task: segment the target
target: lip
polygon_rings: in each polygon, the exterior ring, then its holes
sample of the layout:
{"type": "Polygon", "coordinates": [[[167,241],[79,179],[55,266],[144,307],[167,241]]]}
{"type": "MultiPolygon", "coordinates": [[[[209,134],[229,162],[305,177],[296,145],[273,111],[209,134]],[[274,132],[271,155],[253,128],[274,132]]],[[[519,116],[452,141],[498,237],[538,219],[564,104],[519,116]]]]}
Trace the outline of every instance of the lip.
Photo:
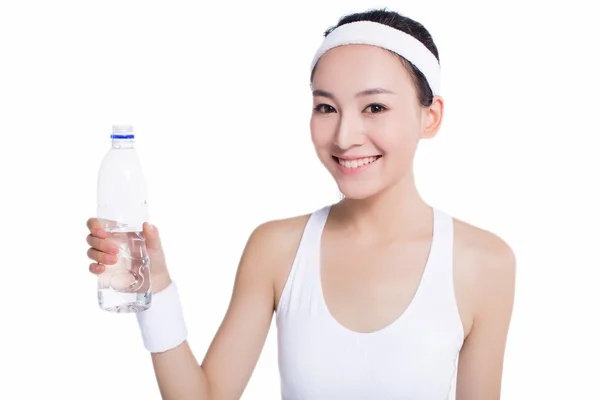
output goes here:
{"type": "Polygon", "coordinates": [[[365,155],[349,156],[345,156],[341,157],[339,156],[333,155],[334,158],[339,159],[346,161],[352,161],[352,160],[368,158],[373,157],[381,157],[381,155],[380,154],[376,154],[374,155],[365,155]]]}
{"type": "MultiPolygon", "coordinates": [[[[338,161],[338,157],[332,156],[338,168],[343,174],[350,175],[354,175],[364,171],[369,168],[378,163],[379,159],[383,156],[370,156],[371,157],[377,157],[376,160],[368,164],[355,168],[348,168],[342,165],[338,161]]],[[[340,159],[346,161],[351,161],[357,159],[365,158],[369,157],[368,155],[367,157],[345,158],[340,159]]]]}

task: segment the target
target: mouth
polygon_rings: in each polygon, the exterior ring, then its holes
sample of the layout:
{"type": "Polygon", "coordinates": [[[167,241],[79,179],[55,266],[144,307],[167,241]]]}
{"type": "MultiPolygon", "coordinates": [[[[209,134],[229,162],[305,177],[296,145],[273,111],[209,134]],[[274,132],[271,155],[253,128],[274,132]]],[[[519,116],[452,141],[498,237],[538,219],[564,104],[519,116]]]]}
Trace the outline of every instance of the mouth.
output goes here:
{"type": "Polygon", "coordinates": [[[378,155],[369,157],[346,159],[333,156],[332,157],[338,164],[342,169],[342,171],[349,173],[352,172],[357,172],[377,162],[383,155],[378,155]]]}

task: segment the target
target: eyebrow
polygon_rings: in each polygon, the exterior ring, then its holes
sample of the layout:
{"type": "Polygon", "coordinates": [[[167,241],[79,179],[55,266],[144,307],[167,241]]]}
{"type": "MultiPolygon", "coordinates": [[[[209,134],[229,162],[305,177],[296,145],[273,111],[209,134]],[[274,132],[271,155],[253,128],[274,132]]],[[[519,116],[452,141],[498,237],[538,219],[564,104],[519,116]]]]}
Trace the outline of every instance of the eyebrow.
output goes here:
{"type": "MultiPolygon", "coordinates": [[[[357,93],[354,97],[360,97],[377,94],[396,94],[388,89],[380,88],[370,88],[372,89],[367,89],[357,93]]],[[[313,96],[320,96],[325,97],[330,99],[334,99],[333,93],[323,90],[317,89],[313,91],[313,96]]]]}

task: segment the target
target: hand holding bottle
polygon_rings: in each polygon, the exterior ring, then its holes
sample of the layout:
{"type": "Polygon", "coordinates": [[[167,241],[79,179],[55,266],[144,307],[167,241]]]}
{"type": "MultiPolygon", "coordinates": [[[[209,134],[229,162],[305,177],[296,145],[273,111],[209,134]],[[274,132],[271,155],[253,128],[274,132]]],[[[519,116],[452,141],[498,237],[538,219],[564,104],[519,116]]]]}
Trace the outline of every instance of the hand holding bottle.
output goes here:
{"type": "MultiPolygon", "coordinates": [[[[118,255],[121,249],[117,240],[104,228],[105,224],[99,218],[91,218],[86,222],[90,233],[87,237],[87,242],[90,247],[87,253],[88,257],[95,262],[90,264],[89,269],[93,274],[99,275],[105,272],[107,267],[114,265],[118,262],[118,255]]],[[[152,292],[156,293],[167,287],[170,283],[171,279],[166,266],[165,256],[160,239],[158,229],[148,223],[144,223],[143,228],[143,237],[145,238],[150,267],[149,270],[150,281],[152,282],[152,292]]]]}

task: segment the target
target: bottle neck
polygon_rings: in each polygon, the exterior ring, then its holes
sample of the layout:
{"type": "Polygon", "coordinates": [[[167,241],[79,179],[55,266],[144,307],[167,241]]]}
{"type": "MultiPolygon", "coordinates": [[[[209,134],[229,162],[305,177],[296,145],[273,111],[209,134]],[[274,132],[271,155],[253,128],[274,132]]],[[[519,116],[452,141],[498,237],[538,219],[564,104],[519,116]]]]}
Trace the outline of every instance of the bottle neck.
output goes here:
{"type": "Polygon", "coordinates": [[[113,139],[112,142],[112,148],[115,149],[133,149],[134,147],[134,140],[132,139],[113,139]]]}

